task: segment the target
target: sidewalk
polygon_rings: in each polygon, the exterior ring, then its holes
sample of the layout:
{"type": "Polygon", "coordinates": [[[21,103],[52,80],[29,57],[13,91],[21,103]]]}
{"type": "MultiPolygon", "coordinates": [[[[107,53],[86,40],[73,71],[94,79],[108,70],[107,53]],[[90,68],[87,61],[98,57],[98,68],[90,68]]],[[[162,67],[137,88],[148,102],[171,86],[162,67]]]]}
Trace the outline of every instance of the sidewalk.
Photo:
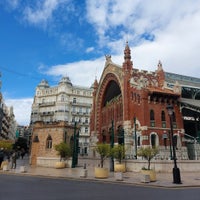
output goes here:
{"type": "Polygon", "coordinates": [[[94,176],[94,166],[90,164],[87,164],[87,177],[80,177],[81,170],[83,170],[83,161],[82,163],[80,162],[78,167],[74,168],[69,168],[59,169],[43,167],[33,167],[28,164],[28,157],[25,157],[24,160],[18,159],[17,164],[17,168],[6,171],[1,170],[0,173],[3,174],[12,174],[38,176],[50,177],[59,178],[73,179],[93,181],[99,181],[116,183],[125,184],[129,184],[145,186],[164,187],[168,188],[195,187],[200,187],[200,172],[188,173],[184,172],[186,173],[181,172],[181,178],[182,184],[173,184],[173,177],[172,173],[158,173],[156,174],[157,178],[157,182],[143,183],[141,181],[141,174],[138,172],[127,172],[123,173],[123,179],[119,181],[115,179],[115,175],[112,171],[111,173],[110,171],[109,178],[105,179],[96,179],[94,176]],[[24,165],[26,170],[25,172],[21,172],[20,170],[20,166],[24,165]]]}

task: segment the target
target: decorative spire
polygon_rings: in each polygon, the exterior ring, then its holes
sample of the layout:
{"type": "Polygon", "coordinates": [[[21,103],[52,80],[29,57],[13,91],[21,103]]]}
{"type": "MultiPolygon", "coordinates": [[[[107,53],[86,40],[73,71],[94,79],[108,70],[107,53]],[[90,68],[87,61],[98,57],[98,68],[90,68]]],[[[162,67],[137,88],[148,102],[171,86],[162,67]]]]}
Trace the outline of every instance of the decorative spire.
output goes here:
{"type": "Polygon", "coordinates": [[[158,63],[157,67],[158,65],[158,71],[159,71],[163,70],[161,61],[159,59],[158,63]]]}
{"type": "Polygon", "coordinates": [[[124,60],[127,61],[129,60],[130,62],[131,58],[131,51],[128,44],[128,42],[127,40],[124,52],[124,60]]]}

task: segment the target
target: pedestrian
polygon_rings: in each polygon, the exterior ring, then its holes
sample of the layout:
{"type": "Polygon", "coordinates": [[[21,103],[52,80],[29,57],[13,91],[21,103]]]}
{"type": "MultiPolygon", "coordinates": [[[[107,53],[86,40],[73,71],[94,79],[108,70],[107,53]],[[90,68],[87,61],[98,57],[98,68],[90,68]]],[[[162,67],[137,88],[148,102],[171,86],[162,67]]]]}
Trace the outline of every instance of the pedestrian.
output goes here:
{"type": "Polygon", "coordinates": [[[17,157],[17,153],[14,151],[11,157],[11,162],[12,160],[11,165],[11,169],[16,169],[16,163],[17,157]]]}
{"type": "Polygon", "coordinates": [[[1,165],[4,159],[4,149],[2,147],[0,150],[0,168],[1,166],[1,165]]]}
{"type": "Polygon", "coordinates": [[[25,150],[23,148],[21,151],[21,158],[22,160],[25,155],[25,150]]]}

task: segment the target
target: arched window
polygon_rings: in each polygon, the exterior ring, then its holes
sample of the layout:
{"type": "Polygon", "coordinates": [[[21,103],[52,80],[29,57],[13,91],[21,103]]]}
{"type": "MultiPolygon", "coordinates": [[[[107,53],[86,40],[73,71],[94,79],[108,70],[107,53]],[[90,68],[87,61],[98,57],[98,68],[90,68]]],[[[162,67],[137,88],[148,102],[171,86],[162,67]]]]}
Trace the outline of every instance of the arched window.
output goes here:
{"type": "Polygon", "coordinates": [[[151,127],[155,127],[155,123],[154,110],[151,109],[150,112],[150,125],[151,127]]]}
{"type": "Polygon", "coordinates": [[[161,114],[162,128],[166,128],[166,124],[165,113],[166,112],[162,111],[161,114]]]}
{"type": "Polygon", "coordinates": [[[152,148],[155,148],[156,146],[156,136],[157,135],[153,134],[151,136],[151,142],[152,148]]]}
{"type": "Polygon", "coordinates": [[[119,126],[117,130],[118,134],[117,132],[118,136],[118,144],[123,145],[124,145],[124,130],[122,126],[119,126]]]}
{"type": "Polygon", "coordinates": [[[172,117],[173,124],[173,128],[177,128],[176,120],[176,116],[174,111],[172,117]]]}
{"type": "Polygon", "coordinates": [[[46,141],[46,147],[47,149],[51,149],[52,147],[52,138],[49,134],[46,141]]]}
{"type": "Polygon", "coordinates": [[[140,136],[138,136],[137,141],[137,145],[140,146],[141,145],[140,142],[140,136]]]}
{"type": "Polygon", "coordinates": [[[163,110],[161,113],[161,119],[162,121],[166,121],[165,116],[165,112],[163,110]]]}
{"type": "Polygon", "coordinates": [[[63,139],[66,144],[67,141],[67,132],[64,132],[64,138],[63,139]]]}
{"type": "Polygon", "coordinates": [[[176,122],[176,116],[174,111],[172,116],[173,122],[176,122]]]}
{"type": "Polygon", "coordinates": [[[106,143],[106,131],[104,129],[102,132],[102,142],[105,143],[106,143]]]}

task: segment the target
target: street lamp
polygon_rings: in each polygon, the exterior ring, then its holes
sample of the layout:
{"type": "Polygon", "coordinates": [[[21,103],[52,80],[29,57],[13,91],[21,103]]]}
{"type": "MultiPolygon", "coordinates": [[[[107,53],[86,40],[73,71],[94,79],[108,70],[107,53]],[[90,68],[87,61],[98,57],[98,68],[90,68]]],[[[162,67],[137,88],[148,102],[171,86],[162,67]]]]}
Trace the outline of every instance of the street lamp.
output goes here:
{"type": "Polygon", "coordinates": [[[137,159],[137,140],[136,127],[136,118],[134,115],[134,132],[135,146],[135,159],[137,159]]]}
{"type": "Polygon", "coordinates": [[[73,144],[73,150],[72,159],[72,163],[71,168],[75,168],[78,163],[78,153],[79,139],[79,129],[77,134],[77,124],[75,121],[74,131],[73,138],[73,142],[72,140],[73,144]]]}
{"type": "Polygon", "coordinates": [[[167,105],[166,109],[167,109],[169,116],[170,120],[171,136],[172,140],[171,138],[172,143],[173,159],[174,163],[173,174],[173,183],[177,184],[181,184],[180,170],[179,169],[177,166],[177,164],[176,159],[177,161],[176,155],[176,151],[174,142],[173,133],[173,112],[174,114],[173,106],[171,105],[167,105]]]}
{"type": "MultiPolygon", "coordinates": [[[[111,135],[110,145],[111,149],[114,147],[114,121],[112,120],[111,135]]],[[[113,172],[114,170],[114,159],[112,155],[110,158],[110,171],[113,172]]]]}
{"type": "Polygon", "coordinates": [[[169,137],[170,151],[170,158],[172,161],[172,144],[171,140],[172,136],[171,138],[171,132],[169,131],[168,133],[169,137]]]}

